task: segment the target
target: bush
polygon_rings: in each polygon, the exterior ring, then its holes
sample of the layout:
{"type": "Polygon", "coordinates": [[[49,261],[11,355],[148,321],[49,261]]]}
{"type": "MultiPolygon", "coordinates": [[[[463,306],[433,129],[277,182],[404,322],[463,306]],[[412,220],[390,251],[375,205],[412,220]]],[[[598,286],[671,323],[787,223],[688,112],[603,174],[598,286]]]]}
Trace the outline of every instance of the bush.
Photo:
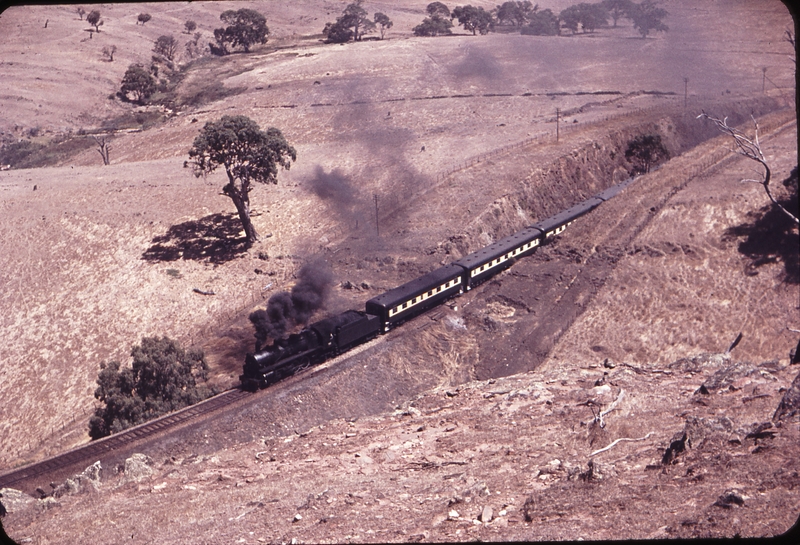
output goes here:
{"type": "Polygon", "coordinates": [[[554,15],[550,9],[546,9],[542,11],[534,13],[529,16],[529,24],[521,28],[521,34],[526,35],[532,35],[553,36],[559,34],[559,24],[558,17],[554,15]]]}
{"type": "Polygon", "coordinates": [[[131,64],[123,77],[121,88],[121,98],[130,99],[129,95],[133,95],[133,100],[142,104],[156,91],[156,84],[150,73],[142,65],[136,64],[131,64]]]}
{"type": "Polygon", "coordinates": [[[453,25],[451,21],[437,16],[432,16],[423,20],[423,22],[412,29],[415,36],[429,36],[448,35],[452,34],[451,29],[453,25]]]}
{"type": "Polygon", "coordinates": [[[202,350],[185,351],[177,342],[165,337],[144,337],[141,344],[133,347],[131,354],[133,361],[131,367],[121,368],[121,364],[115,361],[101,365],[95,397],[106,406],[95,409],[95,414],[90,420],[90,436],[95,439],[109,435],[196,403],[215,394],[217,390],[197,385],[207,380],[207,366],[202,350]]]}
{"type": "Polygon", "coordinates": [[[220,100],[227,97],[239,94],[246,91],[246,87],[242,87],[228,88],[224,86],[222,82],[214,82],[214,83],[198,91],[191,95],[185,97],[180,100],[180,104],[184,106],[199,106],[220,100]]]}
{"type": "Polygon", "coordinates": [[[641,135],[636,137],[630,141],[625,153],[625,158],[632,163],[632,175],[649,173],[651,167],[670,158],[670,154],[663,143],[660,135],[654,135],[641,135]]]}
{"type": "Polygon", "coordinates": [[[14,168],[26,168],[26,162],[30,156],[44,148],[44,145],[27,140],[21,140],[16,142],[4,145],[0,150],[0,164],[5,165],[10,165],[14,168]]]}

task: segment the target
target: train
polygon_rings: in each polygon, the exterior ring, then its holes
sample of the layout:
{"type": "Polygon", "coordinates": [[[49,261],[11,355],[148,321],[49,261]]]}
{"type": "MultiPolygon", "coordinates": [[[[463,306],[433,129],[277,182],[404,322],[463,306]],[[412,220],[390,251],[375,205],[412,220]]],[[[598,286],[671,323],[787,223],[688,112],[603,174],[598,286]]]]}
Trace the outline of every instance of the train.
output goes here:
{"type": "Polygon", "coordinates": [[[636,178],[629,178],[553,216],[538,222],[455,261],[368,300],[363,311],[348,310],[340,314],[308,325],[299,332],[277,340],[257,353],[247,353],[240,380],[243,389],[254,391],[266,387],[294,374],[323,362],[386,333],[404,322],[472,289],[511,266],[519,259],[532,254],[540,246],[561,233],[576,220],[617,195],[636,178]]]}

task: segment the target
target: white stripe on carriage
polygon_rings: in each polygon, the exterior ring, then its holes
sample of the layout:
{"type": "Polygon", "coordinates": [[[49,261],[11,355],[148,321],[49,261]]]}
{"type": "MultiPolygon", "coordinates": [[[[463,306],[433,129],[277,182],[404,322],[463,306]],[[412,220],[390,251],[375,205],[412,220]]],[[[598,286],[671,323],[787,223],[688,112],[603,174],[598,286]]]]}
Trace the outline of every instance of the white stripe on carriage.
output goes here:
{"type": "Polygon", "coordinates": [[[460,284],[461,277],[451,280],[444,284],[425,293],[418,295],[399,305],[389,310],[389,317],[392,317],[417,305],[431,297],[460,284]]]}
{"type": "Polygon", "coordinates": [[[538,238],[517,248],[511,252],[478,267],[470,272],[470,276],[473,277],[477,276],[483,272],[497,266],[511,258],[516,256],[531,248],[538,246],[540,242],[538,238]]]}

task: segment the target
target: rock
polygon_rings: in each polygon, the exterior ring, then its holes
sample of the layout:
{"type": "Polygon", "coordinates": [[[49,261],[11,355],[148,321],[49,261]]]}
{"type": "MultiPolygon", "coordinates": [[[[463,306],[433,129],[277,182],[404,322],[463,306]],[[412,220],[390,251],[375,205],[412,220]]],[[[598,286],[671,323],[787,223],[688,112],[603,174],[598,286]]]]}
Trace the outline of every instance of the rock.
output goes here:
{"type": "Polygon", "coordinates": [[[133,481],[138,482],[153,475],[154,471],[152,467],[153,461],[149,456],[139,453],[135,453],[129,458],[125,460],[124,477],[125,482],[129,482],[133,481]]]}
{"type": "Polygon", "coordinates": [[[460,517],[459,513],[454,509],[453,509],[449,511],[448,515],[448,519],[453,520],[459,519],[460,517]]]}
{"type": "Polygon", "coordinates": [[[739,492],[735,490],[731,490],[726,492],[718,498],[718,500],[712,505],[716,506],[721,507],[725,509],[729,509],[733,507],[733,505],[742,506],[744,503],[744,499],[739,492]]]}
{"type": "Polygon", "coordinates": [[[752,363],[740,362],[729,366],[726,366],[716,372],[701,385],[709,392],[713,393],[717,391],[728,389],[738,389],[741,385],[738,387],[734,386],[734,382],[741,378],[750,376],[759,372],[752,363]]]}
{"type": "Polygon", "coordinates": [[[298,514],[296,514],[293,518],[293,522],[298,522],[302,520],[302,515],[298,514]]]}
{"type": "Polygon", "coordinates": [[[790,387],[785,393],[772,418],[772,422],[777,422],[790,419],[796,416],[800,417],[800,374],[798,374],[793,381],[790,387]]]}
{"type": "Polygon", "coordinates": [[[88,467],[84,471],[81,475],[90,480],[98,482],[100,481],[100,474],[102,470],[101,462],[98,459],[93,465],[88,467]]]}
{"type": "Polygon", "coordinates": [[[483,509],[480,518],[481,522],[485,524],[491,522],[493,515],[493,511],[491,507],[487,505],[483,509]]]}
{"type": "Polygon", "coordinates": [[[469,497],[472,496],[490,495],[490,491],[484,481],[479,481],[463,491],[463,496],[469,497]]]}
{"type": "Polygon", "coordinates": [[[40,512],[46,511],[53,508],[61,505],[61,503],[53,497],[48,497],[38,501],[38,506],[37,506],[40,512]]]}
{"type": "Polygon", "coordinates": [[[727,354],[711,354],[705,353],[689,358],[682,358],[669,364],[668,368],[672,370],[677,370],[686,373],[701,373],[707,370],[711,369],[715,370],[730,364],[730,356],[727,354]]]}
{"type": "Polygon", "coordinates": [[[86,468],[83,472],[65,480],[64,484],[54,487],[52,495],[55,499],[68,495],[72,495],[84,492],[94,492],[100,490],[100,476],[102,469],[100,461],[96,461],[93,465],[86,468]]]}
{"type": "Polygon", "coordinates": [[[0,489],[1,500],[8,513],[20,512],[32,508],[37,504],[37,500],[31,496],[19,490],[8,488],[0,489]]]}
{"type": "Polygon", "coordinates": [[[675,462],[675,460],[678,455],[686,450],[686,444],[688,437],[686,431],[676,433],[663,455],[661,463],[663,465],[668,465],[675,462]]]}

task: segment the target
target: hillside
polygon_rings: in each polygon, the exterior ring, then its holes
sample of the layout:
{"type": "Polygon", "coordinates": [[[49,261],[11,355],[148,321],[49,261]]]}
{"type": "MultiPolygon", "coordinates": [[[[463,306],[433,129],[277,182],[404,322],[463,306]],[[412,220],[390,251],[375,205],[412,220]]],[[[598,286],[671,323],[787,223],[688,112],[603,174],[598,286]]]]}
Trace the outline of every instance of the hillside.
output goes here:
{"type": "MultiPolygon", "coordinates": [[[[364,496],[361,472],[335,485],[375,507],[347,517],[384,516],[385,528],[401,528],[407,515],[383,512],[377,490],[414,499],[444,494],[423,477],[401,492],[390,461],[368,453],[400,439],[386,412],[415,398],[426,399],[462,385],[489,400],[490,380],[523,381],[522,389],[567,380],[565,397],[578,386],[571,370],[585,368],[593,383],[604,359],[641,368],[664,369],[684,357],[724,351],[740,331],[745,335],[731,357],[755,365],[777,359],[766,399],[733,424],[738,429],[769,418],[796,371],[785,359],[797,340],[797,274],[796,229],[786,236],[796,250],[746,255],[740,245],[767,202],[759,186],[739,183],[752,166],[726,153],[727,142],[694,118],[701,109],[746,120],[751,111],[761,122],[777,188],[796,164],[791,49],[782,37],[792,20],[779,2],[667,2],[669,31],[642,40],[627,20],[591,34],[549,38],[502,34],[427,39],[411,37],[410,28],[422,20],[426,2],[370,2],[368,12],[384,11],[395,21],[385,40],[329,46],[318,41],[322,26],[341,12],[346,2],[301,1],[270,10],[261,3],[236,3],[265,11],[272,34],[269,43],[251,53],[201,59],[187,66],[174,91],[183,108],[139,107],[110,99],[130,62],[149,62],[153,40],[166,32],[180,36],[184,20],[193,19],[207,38],[228,3],[101,5],[105,25],[90,39],[73,6],[15,7],[0,14],[0,78],[11,83],[0,96],[2,136],[45,143],[56,137],[109,128],[141,131],[110,134],[111,162],[105,167],[92,144],[48,167],[0,171],[0,309],[0,443],[0,470],[87,442],[86,426],[100,362],[122,359],[144,335],[167,335],[206,349],[216,384],[233,385],[254,339],[246,316],[274,293],[291,287],[297,269],[317,255],[332,264],[337,284],[323,314],[359,307],[368,298],[575,202],[626,176],[624,147],[633,135],[654,131],[665,136],[676,158],[645,178],[621,200],[576,225],[560,240],[467,297],[442,320],[391,338],[301,386],[300,380],[257,399],[247,413],[185,436],[186,446],[152,446],[164,482],[185,482],[163,501],[175,504],[189,485],[213,493],[221,507],[204,518],[235,517],[234,505],[273,501],[265,495],[239,497],[232,483],[204,487],[161,461],[203,454],[202,471],[260,481],[266,470],[249,467],[264,441],[291,462],[281,469],[298,488],[278,501],[282,529],[242,535],[246,542],[291,540],[292,512],[307,494],[325,489],[300,461],[315,449],[337,458],[355,453],[316,444],[303,454],[281,446],[294,430],[325,429],[362,417],[371,438],[356,451],[378,465],[362,472],[378,479],[364,496]],[[265,237],[249,251],[243,247],[231,201],[220,194],[224,173],[197,180],[183,164],[202,123],[238,112],[281,129],[298,151],[298,160],[276,185],[253,193],[256,229],[265,237]],[[637,226],[623,242],[615,234],[626,212],[637,226]],[[279,405],[287,391],[314,401],[310,405],[279,405]],[[102,46],[118,46],[114,62],[103,61],[102,46]],[[145,26],[134,24],[140,11],[154,16],[145,26]],[[554,141],[558,108],[560,139],[554,141]]],[[[5,519],[12,535],[52,535],[54,543],[86,531],[100,503],[117,502],[95,520],[113,519],[116,508],[139,512],[136,535],[159,521],[142,494],[164,490],[146,485],[103,486],[103,495],[67,498],[75,523],[55,531],[59,509],[5,519]]],[[[544,450],[540,455],[584,468],[588,452],[614,438],[657,433],[646,454],[654,460],[689,415],[654,425],[655,420],[695,407],[659,397],[655,385],[636,400],[654,411],[629,429],[610,428],[601,439],[572,436],[569,450],[544,450]]],[[[734,522],[683,525],[699,535],[758,535],[780,532],[793,517],[757,520],[773,509],[798,512],[785,493],[795,476],[764,493],[774,494],[734,522]]],[[[457,477],[467,489],[490,471],[516,483],[492,508],[520,512],[531,489],[525,463],[515,458],[457,477]]],[[[786,428],[759,470],[771,475],[791,459],[794,428],[786,428]]],[[[518,432],[500,425],[491,438],[468,432],[450,451],[475,450],[518,432]]],[[[495,422],[470,401],[447,416],[477,430],[495,422]]],[[[331,534],[303,530],[303,540],[379,540],[345,524],[331,534]]],[[[489,539],[555,539],[566,529],[548,525],[538,534],[499,529],[489,539]]],[[[658,529],[682,523],[661,515],[629,537],[676,535],[658,529]]],[[[704,510],[725,478],[714,468],[696,505],[704,510]]],[[[424,539],[468,539],[466,527],[414,532],[424,539]]],[[[571,426],[565,413],[526,429],[528,437],[546,436],[543,426],[571,426]]],[[[671,385],[679,392],[694,390],[719,367],[671,385]]],[[[439,447],[414,462],[446,465],[439,447]]],[[[320,461],[315,473],[336,482],[334,465],[320,461]]],[[[637,374],[620,383],[626,391],[642,387],[637,374]]],[[[766,386],[753,382],[741,395],[759,396],[766,386]]],[[[727,396],[717,414],[739,410],[727,396]]],[[[240,534],[229,528],[216,536],[227,541],[240,534]]],[[[586,529],[586,537],[601,539],[612,534],[586,529]]],[[[643,468],[635,478],[656,486],[643,468]]],[[[440,516],[438,507],[413,519],[440,516]]],[[[187,519],[202,519],[186,504],[187,519]]],[[[536,449],[525,441],[512,450],[536,449]]],[[[660,496],[641,504],[653,509],[660,496]]],[[[570,3],[552,2],[554,12],[570,3]]]]}

